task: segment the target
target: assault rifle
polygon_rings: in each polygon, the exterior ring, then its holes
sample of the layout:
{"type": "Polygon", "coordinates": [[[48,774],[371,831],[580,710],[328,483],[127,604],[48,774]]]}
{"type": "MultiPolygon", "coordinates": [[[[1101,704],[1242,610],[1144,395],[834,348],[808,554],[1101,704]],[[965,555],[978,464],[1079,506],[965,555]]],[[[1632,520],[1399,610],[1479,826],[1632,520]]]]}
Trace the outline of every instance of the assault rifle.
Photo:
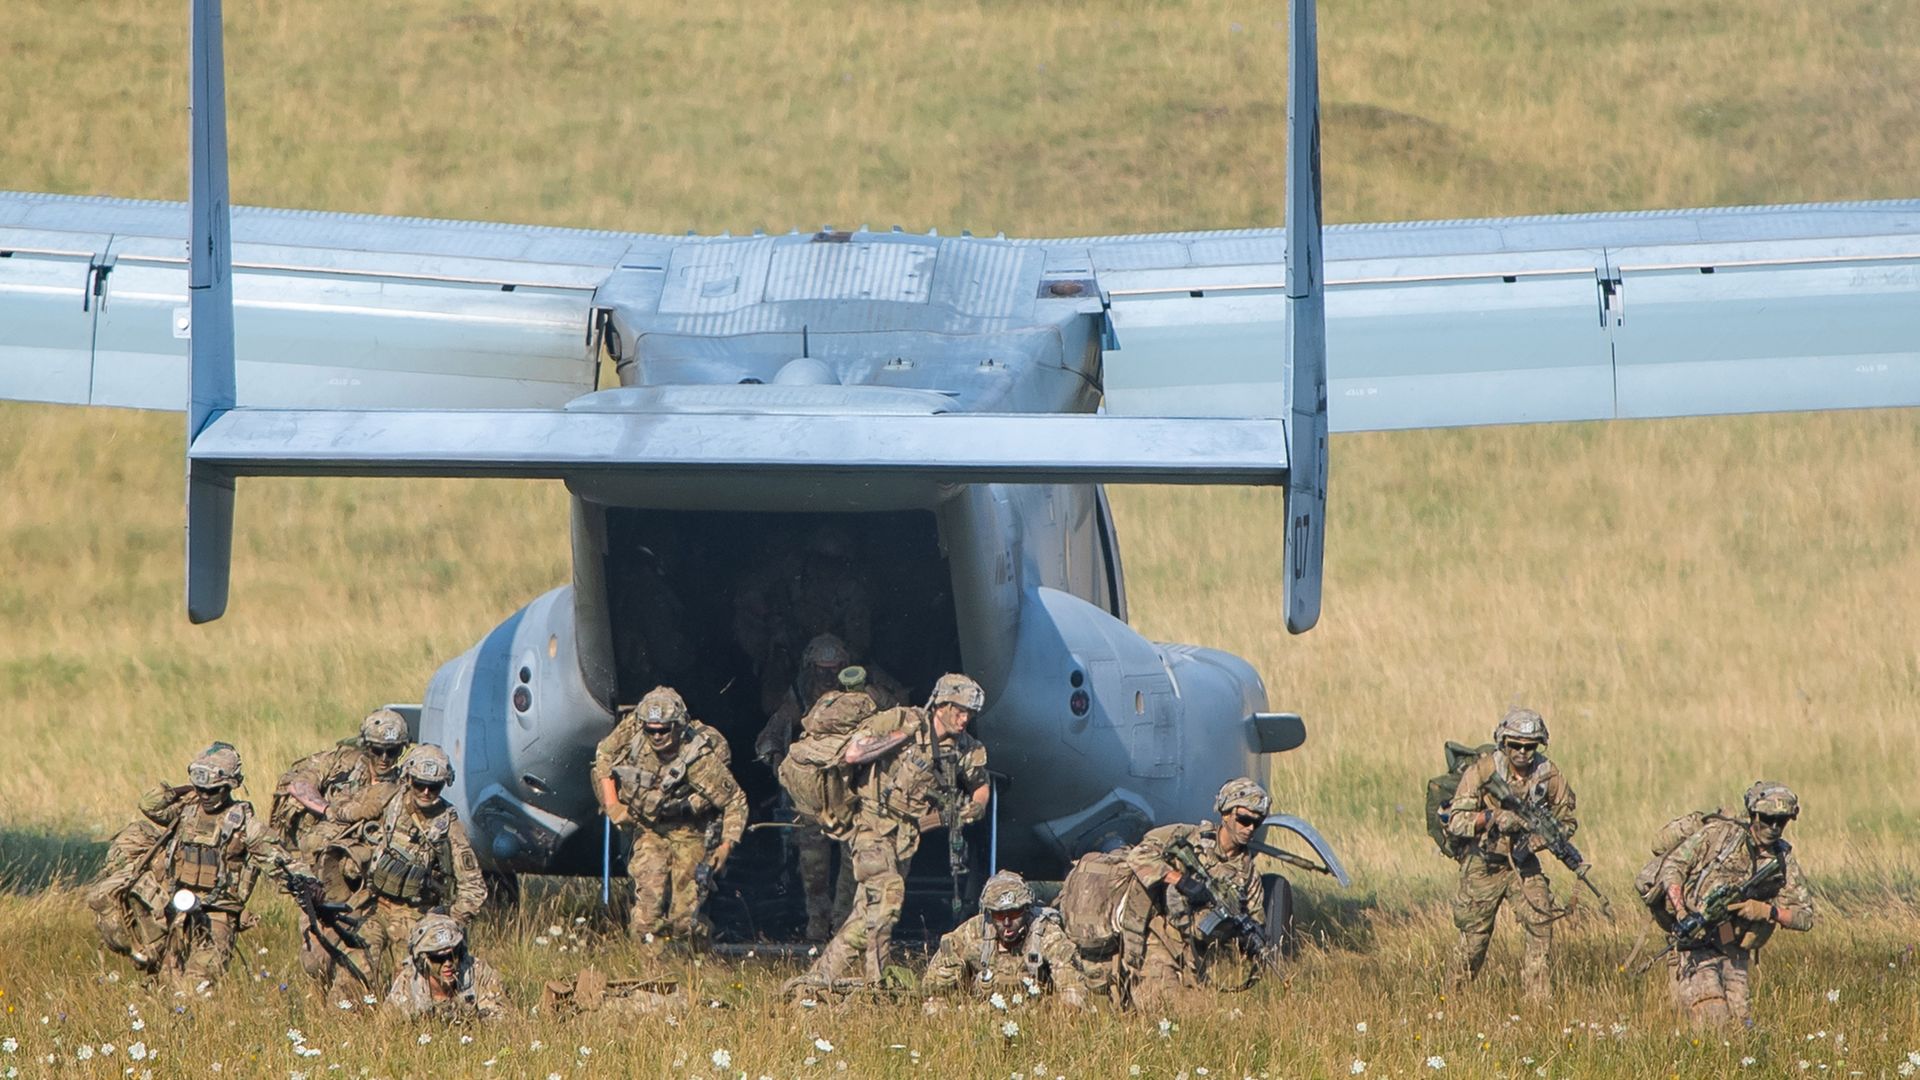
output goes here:
{"type": "Polygon", "coordinates": [[[1543,805],[1520,797],[1504,777],[1494,775],[1485,782],[1482,789],[1494,797],[1501,806],[1521,817],[1536,848],[1546,850],[1563,863],[1598,900],[1602,914],[1611,922],[1615,920],[1610,901],[1589,879],[1590,865],[1571,841],[1568,829],[1543,805]]]}
{"type": "Polygon", "coordinates": [[[1738,884],[1725,883],[1710,890],[1695,910],[1677,921],[1668,936],[1668,944],[1658,953],[1654,954],[1640,970],[1644,971],[1667,953],[1675,950],[1688,951],[1710,947],[1720,942],[1721,930],[1732,921],[1731,909],[1741,902],[1762,898],[1763,893],[1775,892],[1785,876],[1784,858],[1777,855],[1757,866],[1752,875],[1738,884]]]}
{"type": "Polygon", "coordinates": [[[348,905],[323,901],[324,885],[319,879],[293,870],[283,857],[275,861],[283,876],[283,887],[303,916],[303,933],[369,990],[377,990],[369,976],[358,967],[342,946],[364,951],[368,945],[358,932],[362,919],[348,914],[348,905]]]}
{"type": "Polygon", "coordinates": [[[1183,876],[1175,887],[1196,911],[1196,929],[1200,938],[1210,942],[1236,942],[1244,953],[1257,957],[1267,954],[1271,946],[1265,927],[1248,912],[1238,890],[1215,881],[1202,864],[1190,838],[1180,836],[1168,846],[1167,857],[1183,876]]]}
{"type": "Polygon", "coordinates": [[[964,884],[969,872],[968,850],[962,821],[963,797],[959,789],[959,760],[957,754],[944,751],[936,738],[935,743],[935,759],[939,792],[939,812],[941,823],[947,833],[948,859],[951,883],[951,908],[953,920],[960,921],[965,905],[963,900],[964,884]]]}

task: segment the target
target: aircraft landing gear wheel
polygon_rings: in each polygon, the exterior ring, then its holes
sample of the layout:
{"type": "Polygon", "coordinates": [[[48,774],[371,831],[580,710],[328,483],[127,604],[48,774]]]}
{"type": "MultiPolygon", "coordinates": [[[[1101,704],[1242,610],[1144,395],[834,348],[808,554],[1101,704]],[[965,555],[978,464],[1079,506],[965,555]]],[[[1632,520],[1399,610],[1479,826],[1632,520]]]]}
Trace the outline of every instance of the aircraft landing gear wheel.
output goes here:
{"type": "Polygon", "coordinates": [[[1277,874],[1263,874],[1262,879],[1266,897],[1264,916],[1266,929],[1274,944],[1273,961],[1278,963],[1292,959],[1297,950],[1294,897],[1290,882],[1284,876],[1277,874]]]}

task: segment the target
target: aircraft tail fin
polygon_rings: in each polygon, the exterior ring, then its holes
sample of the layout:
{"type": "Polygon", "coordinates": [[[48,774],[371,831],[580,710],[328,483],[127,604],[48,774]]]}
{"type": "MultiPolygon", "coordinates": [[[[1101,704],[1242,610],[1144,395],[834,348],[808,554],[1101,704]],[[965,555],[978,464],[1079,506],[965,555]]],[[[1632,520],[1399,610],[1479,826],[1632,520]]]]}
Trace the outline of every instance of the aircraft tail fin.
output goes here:
{"type": "MultiPolygon", "coordinates": [[[[221,10],[220,0],[194,0],[192,7],[190,108],[189,364],[190,384],[187,439],[189,446],[212,421],[235,405],[235,388],[231,242],[221,10]]],[[[234,493],[232,476],[224,470],[195,462],[190,455],[187,464],[187,602],[190,621],[198,624],[218,618],[226,608],[229,582],[234,493]]]]}
{"type": "Polygon", "coordinates": [[[1288,428],[1292,469],[1288,480],[1284,592],[1288,630],[1298,635],[1314,626],[1319,616],[1324,555],[1327,478],[1328,411],[1321,194],[1319,100],[1315,0],[1292,0],[1289,51],[1289,89],[1286,199],[1287,310],[1286,364],[1288,371],[1290,422],[1288,428]]]}

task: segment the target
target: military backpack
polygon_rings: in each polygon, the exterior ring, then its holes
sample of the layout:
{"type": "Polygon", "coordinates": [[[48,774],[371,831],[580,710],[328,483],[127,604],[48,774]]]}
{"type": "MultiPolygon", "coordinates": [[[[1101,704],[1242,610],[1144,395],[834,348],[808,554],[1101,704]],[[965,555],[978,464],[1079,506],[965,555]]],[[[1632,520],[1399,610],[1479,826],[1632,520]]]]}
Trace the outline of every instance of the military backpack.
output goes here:
{"type": "Polygon", "coordinates": [[[871,698],[861,690],[826,693],[801,719],[802,735],[790,744],[776,771],[779,780],[788,797],[797,818],[818,825],[830,834],[844,832],[852,823],[857,803],[851,785],[850,769],[844,762],[844,753],[865,720],[877,711],[871,698]]]}
{"type": "Polygon", "coordinates": [[[1655,833],[1651,848],[1652,858],[1643,866],[1634,879],[1634,888],[1655,919],[1664,928],[1671,928],[1672,918],[1664,903],[1664,891],[1658,882],[1673,852],[1714,820],[1739,824],[1739,819],[1729,816],[1722,807],[1711,810],[1696,810],[1670,820],[1655,833]]]}
{"type": "Polygon", "coordinates": [[[1111,955],[1120,945],[1120,908],[1130,887],[1135,883],[1135,876],[1126,859],[1126,850],[1091,852],[1081,857],[1067,874],[1056,903],[1066,934],[1084,956],[1103,957],[1111,955]]]}
{"type": "Polygon", "coordinates": [[[1445,745],[1447,772],[1430,778],[1426,785],[1425,820],[1427,831],[1441,853],[1456,861],[1463,859],[1473,845],[1472,840],[1450,835],[1446,828],[1450,805],[1458,790],[1463,774],[1476,760],[1495,751],[1492,743],[1471,747],[1449,740],[1445,745]]]}

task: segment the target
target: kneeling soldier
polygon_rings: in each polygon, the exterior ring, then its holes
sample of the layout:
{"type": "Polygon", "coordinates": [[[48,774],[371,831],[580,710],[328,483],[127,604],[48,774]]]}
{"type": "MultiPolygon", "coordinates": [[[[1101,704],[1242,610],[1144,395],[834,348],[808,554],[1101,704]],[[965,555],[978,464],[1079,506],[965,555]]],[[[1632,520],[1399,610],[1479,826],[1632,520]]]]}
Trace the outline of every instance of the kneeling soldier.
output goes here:
{"type": "MultiPolygon", "coordinates": [[[[365,915],[361,930],[368,957],[383,978],[399,965],[389,965],[388,954],[401,949],[422,917],[431,913],[445,913],[464,926],[484,905],[488,890],[471,844],[454,808],[441,795],[455,775],[450,760],[440,747],[425,743],[414,746],[400,768],[408,786],[388,799],[367,831],[371,851],[365,887],[354,906],[365,915]]],[[[362,808],[349,807],[349,812],[358,815],[362,808]]]]}
{"type": "Polygon", "coordinates": [[[407,945],[411,963],[396,975],[385,999],[385,1008],[405,1018],[428,1018],[454,1023],[495,1019],[507,1011],[500,978],[491,966],[468,951],[464,927],[448,915],[427,915],[413,929],[407,945]]]}
{"type": "Polygon", "coordinates": [[[1775,926],[1805,932],[1813,927],[1815,911],[1797,859],[1783,836],[1785,826],[1799,815],[1798,797],[1783,784],[1761,780],[1750,787],[1743,797],[1749,820],[1744,824],[1713,816],[1666,857],[1656,879],[1663,889],[1677,949],[1669,961],[1675,1002],[1697,1025],[1750,1024],[1749,969],[1753,955],[1769,940],[1775,926]]]}
{"type": "Polygon", "coordinates": [[[633,709],[639,730],[627,736],[625,719],[597,750],[593,777],[603,810],[614,824],[633,824],[633,845],[628,867],[636,894],[629,922],[631,934],[646,941],[668,938],[690,943],[705,936],[699,909],[716,875],[745,831],[747,799],[728,769],[724,743],[711,729],[699,724],[691,732],[687,708],[677,691],[657,686],[633,709]]]}
{"type": "Polygon", "coordinates": [[[1064,1004],[1083,1009],[1088,1003],[1087,982],[1077,963],[1078,951],[1067,936],[1057,911],[1036,904],[1032,890],[1018,873],[1002,870],[986,882],[980,897],[981,912],[944,936],[922,979],[922,987],[930,993],[962,988],[976,997],[1055,994],[1064,1004]]]}

